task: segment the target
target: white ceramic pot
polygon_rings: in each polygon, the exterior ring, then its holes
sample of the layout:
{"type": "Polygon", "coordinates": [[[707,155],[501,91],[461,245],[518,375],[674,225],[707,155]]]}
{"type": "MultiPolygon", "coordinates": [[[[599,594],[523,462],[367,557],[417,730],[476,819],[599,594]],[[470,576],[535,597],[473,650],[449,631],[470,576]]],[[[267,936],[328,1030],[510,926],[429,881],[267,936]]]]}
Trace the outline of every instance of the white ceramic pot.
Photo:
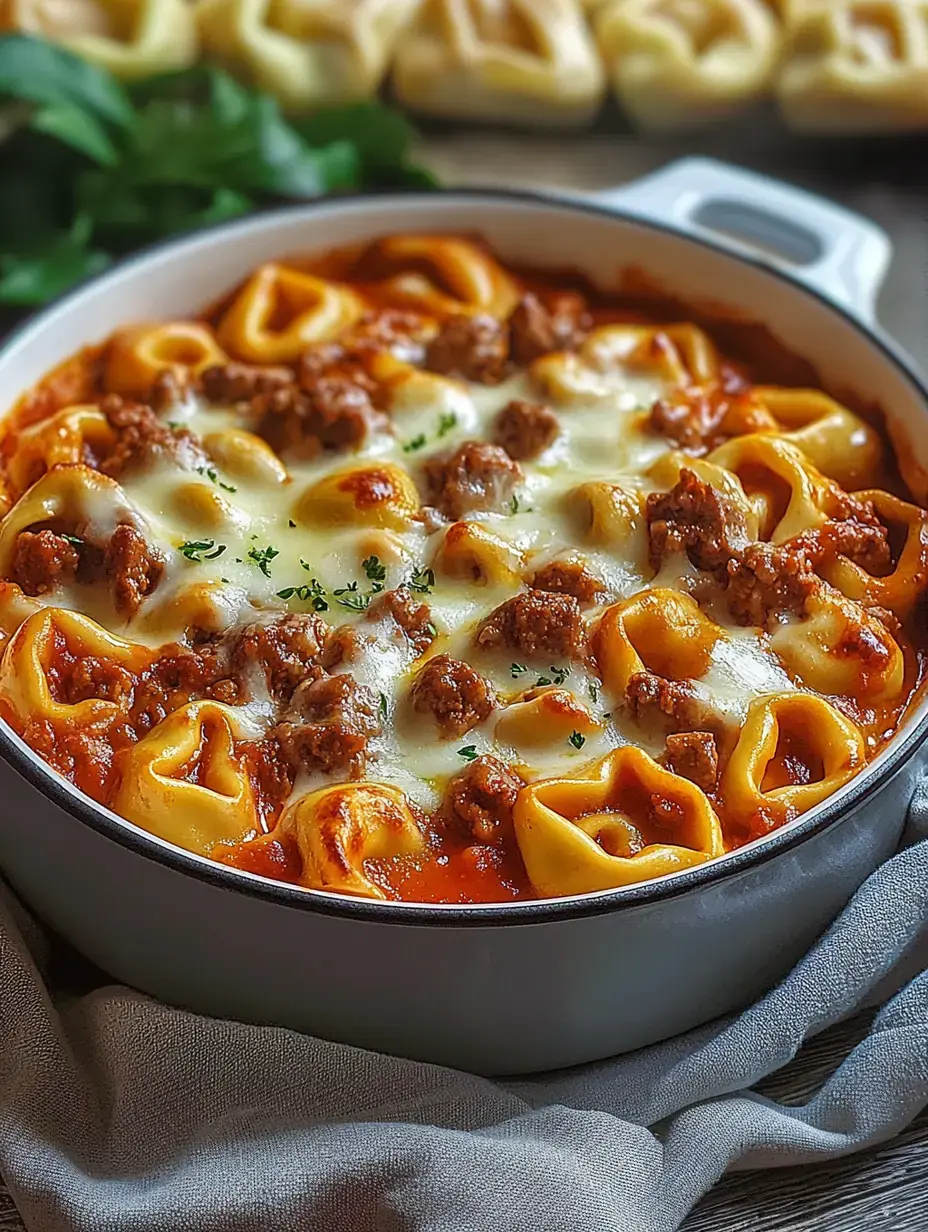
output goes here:
{"type": "MultiPolygon", "coordinates": [[[[26,900],[77,947],[114,976],[161,999],[211,1014],[283,1024],[330,1038],[489,1073],[523,1072],[589,1061],[656,1041],[746,1004],[786,971],[896,843],[921,765],[928,715],[921,704],[904,729],[864,773],[799,821],[712,864],[643,885],[573,899],[499,906],[429,907],[355,900],[264,881],[170,847],[77,794],[6,728],[0,731],[3,820],[0,826],[0,862],[26,900]]],[[[487,191],[329,201],[247,219],[147,251],[71,294],[24,327],[0,353],[0,387],[7,405],[63,358],[128,321],[188,313],[220,294],[262,260],[407,231],[481,232],[504,257],[516,262],[576,268],[609,283],[623,266],[636,265],[683,299],[721,302],[766,325],[794,351],[813,360],[829,387],[851,390],[884,406],[898,447],[928,472],[928,394],[910,365],[873,322],[874,300],[890,254],[887,237],[865,220],[785,186],[706,161],[686,161],[593,203],[487,191]],[[746,238],[791,257],[760,256],[746,238]]]]}

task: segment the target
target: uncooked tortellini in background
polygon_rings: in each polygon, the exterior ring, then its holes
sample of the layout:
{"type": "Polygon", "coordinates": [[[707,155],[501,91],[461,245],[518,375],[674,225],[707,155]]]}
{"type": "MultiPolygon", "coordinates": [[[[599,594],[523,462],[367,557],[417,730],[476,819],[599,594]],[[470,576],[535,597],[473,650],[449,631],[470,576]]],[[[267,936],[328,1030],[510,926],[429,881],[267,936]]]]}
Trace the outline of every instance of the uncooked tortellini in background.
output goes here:
{"type": "Polygon", "coordinates": [[[0,0],[0,30],[16,30],[57,42],[84,59],[101,66],[122,78],[134,79],[189,67],[196,61],[198,50],[195,22],[189,0],[0,0]]]}
{"type": "Polygon", "coordinates": [[[508,121],[546,126],[585,122],[596,112],[604,89],[603,71],[579,0],[424,0],[414,25],[397,49],[393,78],[396,94],[403,103],[419,111],[453,118],[508,121]]]}
{"type": "Polygon", "coordinates": [[[293,110],[369,97],[377,91],[401,32],[415,10],[418,0],[198,0],[196,9],[199,32],[207,53],[279,99],[283,106],[293,110]]]}
{"type": "Polygon", "coordinates": [[[833,0],[826,4],[807,1],[807,8],[797,11],[788,24],[787,50],[776,93],[787,120],[795,127],[813,130],[850,131],[928,127],[928,2],[924,0],[833,0]]]}
{"type": "Polygon", "coordinates": [[[763,0],[612,0],[597,9],[594,16],[599,45],[617,95],[632,118],[642,127],[653,129],[683,127],[733,112],[767,91],[776,65],[780,46],[780,25],[763,0]]]}

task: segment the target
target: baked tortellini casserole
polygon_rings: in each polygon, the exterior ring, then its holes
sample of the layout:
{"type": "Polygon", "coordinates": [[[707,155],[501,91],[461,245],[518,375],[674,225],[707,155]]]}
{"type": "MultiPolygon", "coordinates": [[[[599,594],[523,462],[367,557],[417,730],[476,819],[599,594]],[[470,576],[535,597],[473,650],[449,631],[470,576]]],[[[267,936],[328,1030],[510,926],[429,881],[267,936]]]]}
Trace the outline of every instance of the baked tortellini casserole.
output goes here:
{"type": "Polygon", "coordinates": [[[313,889],[385,901],[468,903],[583,895],[702,866],[793,821],[860,773],[898,727],[923,677],[928,517],[903,487],[888,441],[868,416],[807,384],[783,384],[774,356],[722,354],[709,332],[680,313],[501,264],[480,241],[459,236],[400,235],[316,260],[265,263],[199,319],[134,323],[50,373],[6,418],[2,446],[0,714],[57,774],[143,831],[228,867],[313,889]]]}

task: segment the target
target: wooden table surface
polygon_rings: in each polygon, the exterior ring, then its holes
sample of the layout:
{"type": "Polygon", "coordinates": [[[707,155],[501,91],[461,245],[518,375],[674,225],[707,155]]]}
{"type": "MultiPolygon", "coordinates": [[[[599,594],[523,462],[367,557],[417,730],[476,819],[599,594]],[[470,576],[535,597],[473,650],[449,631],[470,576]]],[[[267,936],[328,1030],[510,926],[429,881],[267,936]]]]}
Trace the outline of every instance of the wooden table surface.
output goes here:
{"type": "MultiPolygon", "coordinates": [[[[577,191],[594,191],[628,181],[676,157],[697,153],[723,158],[788,179],[830,196],[876,220],[891,235],[896,253],[879,306],[882,322],[928,370],[928,137],[851,144],[796,141],[775,127],[753,124],[704,137],[647,142],[606,132],[574,137],[496,133],[488,134],[434,131],[424,139],[424,157],[447,183],[567,188],[577,191]]],[[[689,1214],[682,1232],[920,1232],[928,1227],[928,1108],[902,1135],[881,1147],[826,1164],[798,1168],[740,1173],[727,1177],[689,1214]]],[[[814,1040],[788,1069],[763,1086],[767,1094],[797,1103],[807,1098],[866,1029],[867,1017],[831,1030],[814,1040]]],[[[11,1198],[0,1181],[0,1232],[25,1232],[11,1198]]]]}

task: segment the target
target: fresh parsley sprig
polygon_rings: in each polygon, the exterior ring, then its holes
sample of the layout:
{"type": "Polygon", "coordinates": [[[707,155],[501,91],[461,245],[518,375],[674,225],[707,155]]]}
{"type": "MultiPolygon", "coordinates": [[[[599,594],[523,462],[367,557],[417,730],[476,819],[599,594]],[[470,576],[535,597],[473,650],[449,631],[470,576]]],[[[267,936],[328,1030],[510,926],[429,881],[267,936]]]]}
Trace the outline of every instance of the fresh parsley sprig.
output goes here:
{"type": "Polygon", "coordinates": [[[305,200],[330,192],[386,186],[435,187],[435,178],[411,160],[415,131],[400,114],[375,101],[322,109],[305,118],[284,118],[274,98],[238,83],[219,68],[201,66],[140,81],[127,88],[106,71],[47,41],[20,34],[0,35],[0,137],[3,171],[0,181],[0,303],[28,308],[43,304],[139,245],[250,213],[257,207],[284,199],[305,200]]]}
{"type": "Polygon", "coordinates": [[[204,540],[202,541],[187,541],[180,545],[180,551],[186,558],[194,563],[200,563],[204,560],[213,560],[222,555],[226,550],[226,544],[217,545],[214,540],[204,540]]]}

